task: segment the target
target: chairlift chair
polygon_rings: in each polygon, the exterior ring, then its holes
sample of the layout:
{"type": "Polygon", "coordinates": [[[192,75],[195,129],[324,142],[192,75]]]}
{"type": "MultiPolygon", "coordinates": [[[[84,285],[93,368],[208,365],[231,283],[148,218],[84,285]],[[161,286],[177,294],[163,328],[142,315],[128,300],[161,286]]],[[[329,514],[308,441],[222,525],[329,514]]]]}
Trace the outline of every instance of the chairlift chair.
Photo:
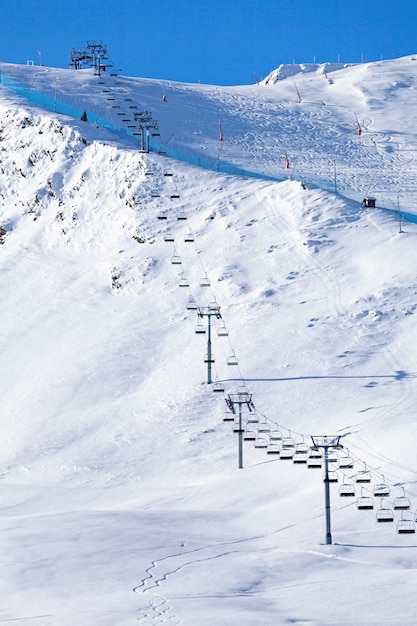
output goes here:
{"type": "Polygon", "coordinates": [[[342,456],[339,457],[339,469],[349,469],[354,467],[354,462],[351,456],[347,453],[342,456]]]}
{"type": "Polygon", "coordinates": [[[189,281],[186,277],[182,276],[181,277],[179,280],[178,285],[180,287],[189,287],[190,285],[189,281]]]}
{"type": "Polygon", "coordinates": [[[270,440],[271,442],[282,441],[282,432],[277,429],[270,431],[270,440]]]}
{"type": "Polygon", "coordinates": [[[196,302],[192,296],[190,296],[187,305],[187,310],[197,310],[198,308],[198,306],[196,302]]]}
{"type": "Polygon", "coordinates": [[[294,454],[293,461],[294,464],[307,464],[308,456],[308,452],[298,451],[296,449],[294,454]]]}
{"type": "Polygon", "coordinates": [[[223,393],[225,390],[224,384],[219,381],[217,381],[213,383],[213,392],[218,393],[223,393]]]}
{"type": "Polygon", "coordinates": [[[164,237],[164,241],[167,242],[174,242],[175,240],[174,235],[171,233],[166,233],[164,237]]]}
{"type": "Polygon", "coordinates": [[[294,465],[295,464],[306,464],[308,456],[309,448],[307,444],[303,442],[300,442],[296,444],[295,448],[295,452],[293,460],[294,465]]]}
{"type": "Polygon", "coordinates": [[[234,353],[227,358],[227,365],[232,366],[237,366],[238,364],[238,360],[235,354],[234,353]]]}
{"type": "Polygon", "coordinates": [[[182,262],[180,257],[178,255],[174,255],[171,259],[171,264],[176,265],[181,265],[182,262]]]}
{"type": "Polygon", "coordinates": [[[356,492],[355,487],[353,484],[349,483],[344,483],[344,482],[340,485],[339,490],[339,496],[344,497],[354,497],[356,496],[356,492]]]}
{"type": "Polygon", "coordinates": [[[217,333],[219,337],[228,336],[229,334],[227,329],[224,324],[223,326],[219,326],[217,330],[217,333]]]}
{"type": "Polygon", "coordinates": [[[359,484],[362,483],[370,483],[371,481],[371,476],[369,471],[365,469],[366,470],[361,470],[355,474],[355,482],[359,484]]]}
{"type": "Polygon", "coordinates": [[[251,413],[248,415],[247,422],[248,423],[253,424],[257,424],[259,421],[258,415],[255,413],[251,413]]]}
{"type": "Polygon", "coordinates": [[[310,449],[310,453],[308,454],[307,463],[307,467],[313,469],[318,469],[322,467],[323,456],[321,451],[317,449],[310,449]]]}
{"type": "Polygon", "coordinates": [[[182,211],[177,214],[177,219],[178,221],[182,221],[187,220],[186,212],[182,211]]]}
{"type": "Polygon", "coordinates": [[[268,446],[267,439],[262,437],[257,437],[254,443],[254,447],[257,448],[261,448],[266,449],[268,446]]]}
{"type": "Polygon", "coordinates": [[[360,496],[357,501],[357,509],[360,510],[372,510],[374,507],[373,499],[371,497],[367,496],[360,496]]]}
{"type": "Polygon", "coordinates": [[[384,507],[383,502],[383,500],[381,500],[381,507],[377,510],[376,515],[376,521],[379,523],[386,523],[393,522],[394,520],[394,513],[392,509],[388,507],[384,507]]]}
{"type": "Polygon", "coordinates": [[[383,498],[384,497],[388,497],[390,494],[390,486],[384,483],[382,483],[374,486],[374,488],[373,493],[374,497],[379,497],[383,498]]]}
{"type": "Polygon", "coordinates": [[[267,433],[271,432],[270,431],[270,426],[268,423],[264,422],[258,424],[258,432],[267,433]]]}
{"type": "Polygon", "coordinates": [[[267,454],[272,455],[280,455],[282,450],[280,444],[272,443],[270,443],[267,448],[267,454]]]}
{"type": "Polygon", "coordinates": [[[256,439],[256,433],[253,431],[249,430],[245,430],[244,434],[243,435],[243,439],[246,441],[255,441],[256,439]]]}
{"type": "Polygon", "coordinates": [[[233,412],[225,411],[223,418],[224,423],[225,422],[234,421],[235,419],[235,415],[233,412]]]}
{"type": "Polygon", "coordinates": [[[210,287],[210,282],[206,274],[200,281],[200,287],[210,287]]]}
{"type": "Polygon", "coordinates": [[[244,432],[244,428],[240,426],[239,421],[235,421],[233,428],[233,432],[237,433],[244,432]]]}
{"type": "Polygon", "coordinates": [[[415,522],[411,519],[405,519],[402,515],[402,518],[398,521],[397,526],[397,533],[400,534],[415,534],[416,530],[415,526],[415,522]]]}
{"type": "Polygon", "coordinates": [[[184,238],[184,242],[189,243],[193,242],[195,241],[194,236],[191,232],[190,232],[186,234],[184,238]]]}
{"type": "Polygon", "coordinates": [[[198,334],[206,334],[206,329],[204,325],[205,324],[199,323],[198,322],[195,328],[195,333],[198,334]]]}
{"type": "Polygon", "coordinates": [[[293,449],[295,453],[295,441],[293,437],[289,436],[282,438],[282,447],[285,448],[293,449]]]}
{"type": "Polygon", "coordinates": [[[162,174],[167,177],[170,177],[174,175],[170,172],[168,171],[167,171],[162,174]]]}
{"type": "Polygon", "coordinates": [[[400,496],[395,498],[394,499],[393,506],[394,510],[409,510],[410,508],[410,501],[408,497],[404,496],[400,496]]]}
{"type": "Polygon", "coordinates": [[[160,220],[167,220],[168,218],[167,213],[165,212],[160,212],[159,214],[158,212],[157,219],[160,220]]]}
{"type": "Polygon", "coordinates": [[[286,448],[282,447],[280,454],[280,459],[283,460],[293,460],[294,454],[294,448],[286,448]]]}
{"type": "Polygon", "coordinates": [[[204,363],[213,363],[215,362],[215,358],[213,354],[210,355],[210,358],[208,354],[206,354],[204,358],[204,363]]]}
{"type": "Polygon", "coordinates": [[[178,194],[171,194],[170,197],[172,199],[176,199],[180,198],[180,195],[178,194]]]}
{"type": "MultiPolygon", "coordinates": [[[[336,471],[328,471],[328,477],[327,482],[332,483],[337,483],[338,481],[338,475],[336,471]]],[[[323,481],[327,480],[326,479],[326,475],[324,472],[323,477],[323,481]]]]}

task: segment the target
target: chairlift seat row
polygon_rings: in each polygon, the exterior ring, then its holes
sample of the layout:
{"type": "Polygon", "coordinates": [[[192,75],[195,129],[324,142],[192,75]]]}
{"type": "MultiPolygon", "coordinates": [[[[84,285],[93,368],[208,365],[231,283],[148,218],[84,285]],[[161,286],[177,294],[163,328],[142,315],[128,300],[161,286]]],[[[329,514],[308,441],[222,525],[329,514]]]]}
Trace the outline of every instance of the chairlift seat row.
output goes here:
{"type": "Polygon", "coordinates": [[[410,508],[410,501],[408,497],[402,496],[394,498],[393,507],[396,510],[409,510],[410,508]]]}
{"type": "Polygon", "coordinates": [[[386,508],[382,508],[377,510],[376,517],[376,521],[379,523],[386,523],[393,522],[394,520],[394,514],[392,510],[393,509],[386,508]]]}
{"type": "Polygon", "coordinates": [[[397,530],[398,534],[414,534],[416,531],[415,524],[413,520],[409,520],[401,519],[400,521],[399,519],[397,526],[397,530]]]}
{"type": "Polygon", "coordinates": [[[346,483],[342,483],[340,486],[339,491],[339,495],[342,497],[354,497],[356,496],[356,492],[355,488],[353,484],[346,483]]]}
{"type": "Polygon", "coordinates": [[[272,455],[280,455],[282,450],[280,445],[274,444],[269,444],[267,448],[267,454],[272,455]]]}
{"type": "Polygon", "coordinates": [[[390,488],[388,485],[384,484],[377,484],[379,485],[375,485],[373,493],[374,497],[379,497],[383,498],[384,497],[388,497],[390,494],[390,488]]]}
{"type": "Polygon", "coordinates": [[[357,509],[360,510],[370,510],[374,508],[374,504],[372,498],[367,496],[362,496],[358,498],[357,503],[357,509]]]}
{"type": "Polygon", "coordinates": [[[296,464],[307,464],[307,460],[308,456],[307,453],[303,452],[297,452],[297,450],[296,449],[293,459],[293,463],[296,464]]]}

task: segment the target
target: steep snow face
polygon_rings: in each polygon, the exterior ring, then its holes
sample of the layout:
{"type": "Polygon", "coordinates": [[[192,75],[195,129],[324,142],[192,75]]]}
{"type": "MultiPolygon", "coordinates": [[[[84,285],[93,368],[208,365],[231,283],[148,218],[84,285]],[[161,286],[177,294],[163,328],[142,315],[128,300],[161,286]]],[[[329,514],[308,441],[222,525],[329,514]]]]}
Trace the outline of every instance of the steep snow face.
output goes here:
{"type": "MultiPolygon", "coordinates": [[[[414,64],[409,59],[352,67],[325,75],[307,71],[299,84],[303,102],[295,103],[292,77],[271,85],[229,88],[175,84],[149,80],[107,77],[105,86],[90,73],[37,68],[31,76],[34,87],[59,93],[116,120],[105,106],[106,90],[152,111],[161,128],[161,142],[178,154],[212,161],[214,170],[223,163],[282,179],[278,181],[235,176],[196,167],[159,154],[140,154],[134,144],[91,124],[44,111],[1,89],[0,116],[1,218],[0,272],[2,277],[1,336],[2,405],[0,438],[2,562],[2,619],[50,625],[123,626],[131,623],[242,626],[295,623],[330,624],[415,624],[415,536],[396,534],[397,523],[414,519],[416,377],[413,345],[416,341],[415,223],[404,220],[405,206],[411,215],[415,200],[413,127],[414,113],[409,100],[414,91],[414,64]],[[341,482],[355,485],[356,498],[339,498],[337,485],[331,485],[333,546],[325,546],[323,468],[315,470],[268,453],[279,432],[287,443],[310,444],[312,435],[342,436],[340,456],[354,459],[353,469],[330,464],[341,482]],[[222,318],[211,317],[212,380],[224,383],[225,395],[250,392],[255,408],[253,416],[243,405],[243,427],[255,440],[243,440],[243,468],[239,469],[238,422],[224,421],[225,399],[208,385],[208,335],[194,332],[208,327],[208,317],[199,317],[193,303],[203,312],[218,304],[222,318]],[[394,523],[377,524],[375,510],[394,508],[395,497],[410,497],[410,510],[396,510],[394,523]],[[356,510],[359,497],[372,497],[375,484],[388,483],[391,494],[382,500],[374,497],[374,510],[356,510]],[[377,208],[365,208],[361,201],[364,195],[377,195],[377,208]],[[369,470],[372,483],[356,483],[357,472],[362,479],[369,470]],[[221,143],[217,136],[219,117],[226,135],[221,143]],[[364,131],[358,136],[354,111],[364,131]],[[285,170],[285,150],[291,163],[285,170]]],[[[16,66],[14,73],[22,81],[34,69],[16,66]]]]}

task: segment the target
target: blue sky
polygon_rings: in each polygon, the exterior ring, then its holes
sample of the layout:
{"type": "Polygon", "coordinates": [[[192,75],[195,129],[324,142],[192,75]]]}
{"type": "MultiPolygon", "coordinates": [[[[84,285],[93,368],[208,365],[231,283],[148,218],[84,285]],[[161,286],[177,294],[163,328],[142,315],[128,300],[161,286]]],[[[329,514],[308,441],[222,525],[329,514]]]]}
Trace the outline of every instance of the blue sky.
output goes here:
{"type": "Polygon", "coordinates": [[[159,78],[176,81],[197,82],[225,85],[252,83],[254,72],[260,80],[282,63],[323,62],[327,61],[354,62],[369,61],[403,56],[417,52],[416,26],[417,22],[417,2],[413,0],[286,0],[154,0],[149,2],[130,0],[0,0],[0,62],[24,63],[28,60],[56,67],[67,67],[72,48],[84,46],[87,40],[102,40],[107,46],[116,68],[126,75],[159,78]]]}

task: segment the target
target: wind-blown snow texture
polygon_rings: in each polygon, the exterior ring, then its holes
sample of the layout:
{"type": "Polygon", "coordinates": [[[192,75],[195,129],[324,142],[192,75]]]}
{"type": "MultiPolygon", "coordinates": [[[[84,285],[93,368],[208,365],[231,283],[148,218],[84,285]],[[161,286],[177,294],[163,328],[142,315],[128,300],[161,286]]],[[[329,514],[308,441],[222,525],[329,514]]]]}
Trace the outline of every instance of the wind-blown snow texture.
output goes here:
{"type": "Polygon", "coordinates": [[[2,393],[0,454],[1,470],[1,580],[0,622],[67,626],[166,625],[205,626],[416,624],[416,534],[397,534],[397,522],[414,522],[417,504],[416,478],[416,249],[417,61],[410,58],[346,67],[316,66],[280,67],[259,85],[230,87],[195,85],[3,64],[0,94],[0,166],[2,303],[0,308],[2,393]],[[268,453],[277,430],[287,442],[311,444],[310,435],[339,435],[344,448],[330,465],[340,482],[331,486],[333,545],[325,545],[323,472],[268,453]],[[253,395],[256,422],[243,406],[244,434],[255,433],[255,441],[244,440],[243,469],[238,469],[238,438],[233,422],[224,421],[225,398],[243,388],[253,395]],[[207,385],[207,335],[195,334],[196,325],[208,323],[187,307],[190,300],[205,308],[215,301],[221,308],[222,320],[212,319],[213,379],[225,385],[225,396],[207,385]],[[148,155],[137,151],[133,112],[149,110],[161,129],[148,155]],[[50,108],[62,102],[88,112],[88,123],[55,113],[25,100],[10,90],[10,78],[29,89],[26,95],[50,108]],[[376,523],[376,509],[392,509],[398,497],[411,501],[409,510],[396,510],[393,523],[376,523]],[[341,482],[355,485],[356,498],[338,496],[341,482]],[[356,510],[359,497],[373,498],[374,510],[356,510]],[[388,497],[372,497],[378,483],[390,486],[388,497]],[[353,457],[354,468],[337,469],[345,456],[353,457]],[[365,208],[363,197],[377,197],[377,208],[365,208]],[[252,172],[253,176],[235,176],[223,172],[252,172]],[[229,356],[238,357],[238,367],[226,363],[229,356]],[[368,473],[372,483],[355,483],[368,473]],[[224,324],[230,334],[217,336],[224,324]]]}

